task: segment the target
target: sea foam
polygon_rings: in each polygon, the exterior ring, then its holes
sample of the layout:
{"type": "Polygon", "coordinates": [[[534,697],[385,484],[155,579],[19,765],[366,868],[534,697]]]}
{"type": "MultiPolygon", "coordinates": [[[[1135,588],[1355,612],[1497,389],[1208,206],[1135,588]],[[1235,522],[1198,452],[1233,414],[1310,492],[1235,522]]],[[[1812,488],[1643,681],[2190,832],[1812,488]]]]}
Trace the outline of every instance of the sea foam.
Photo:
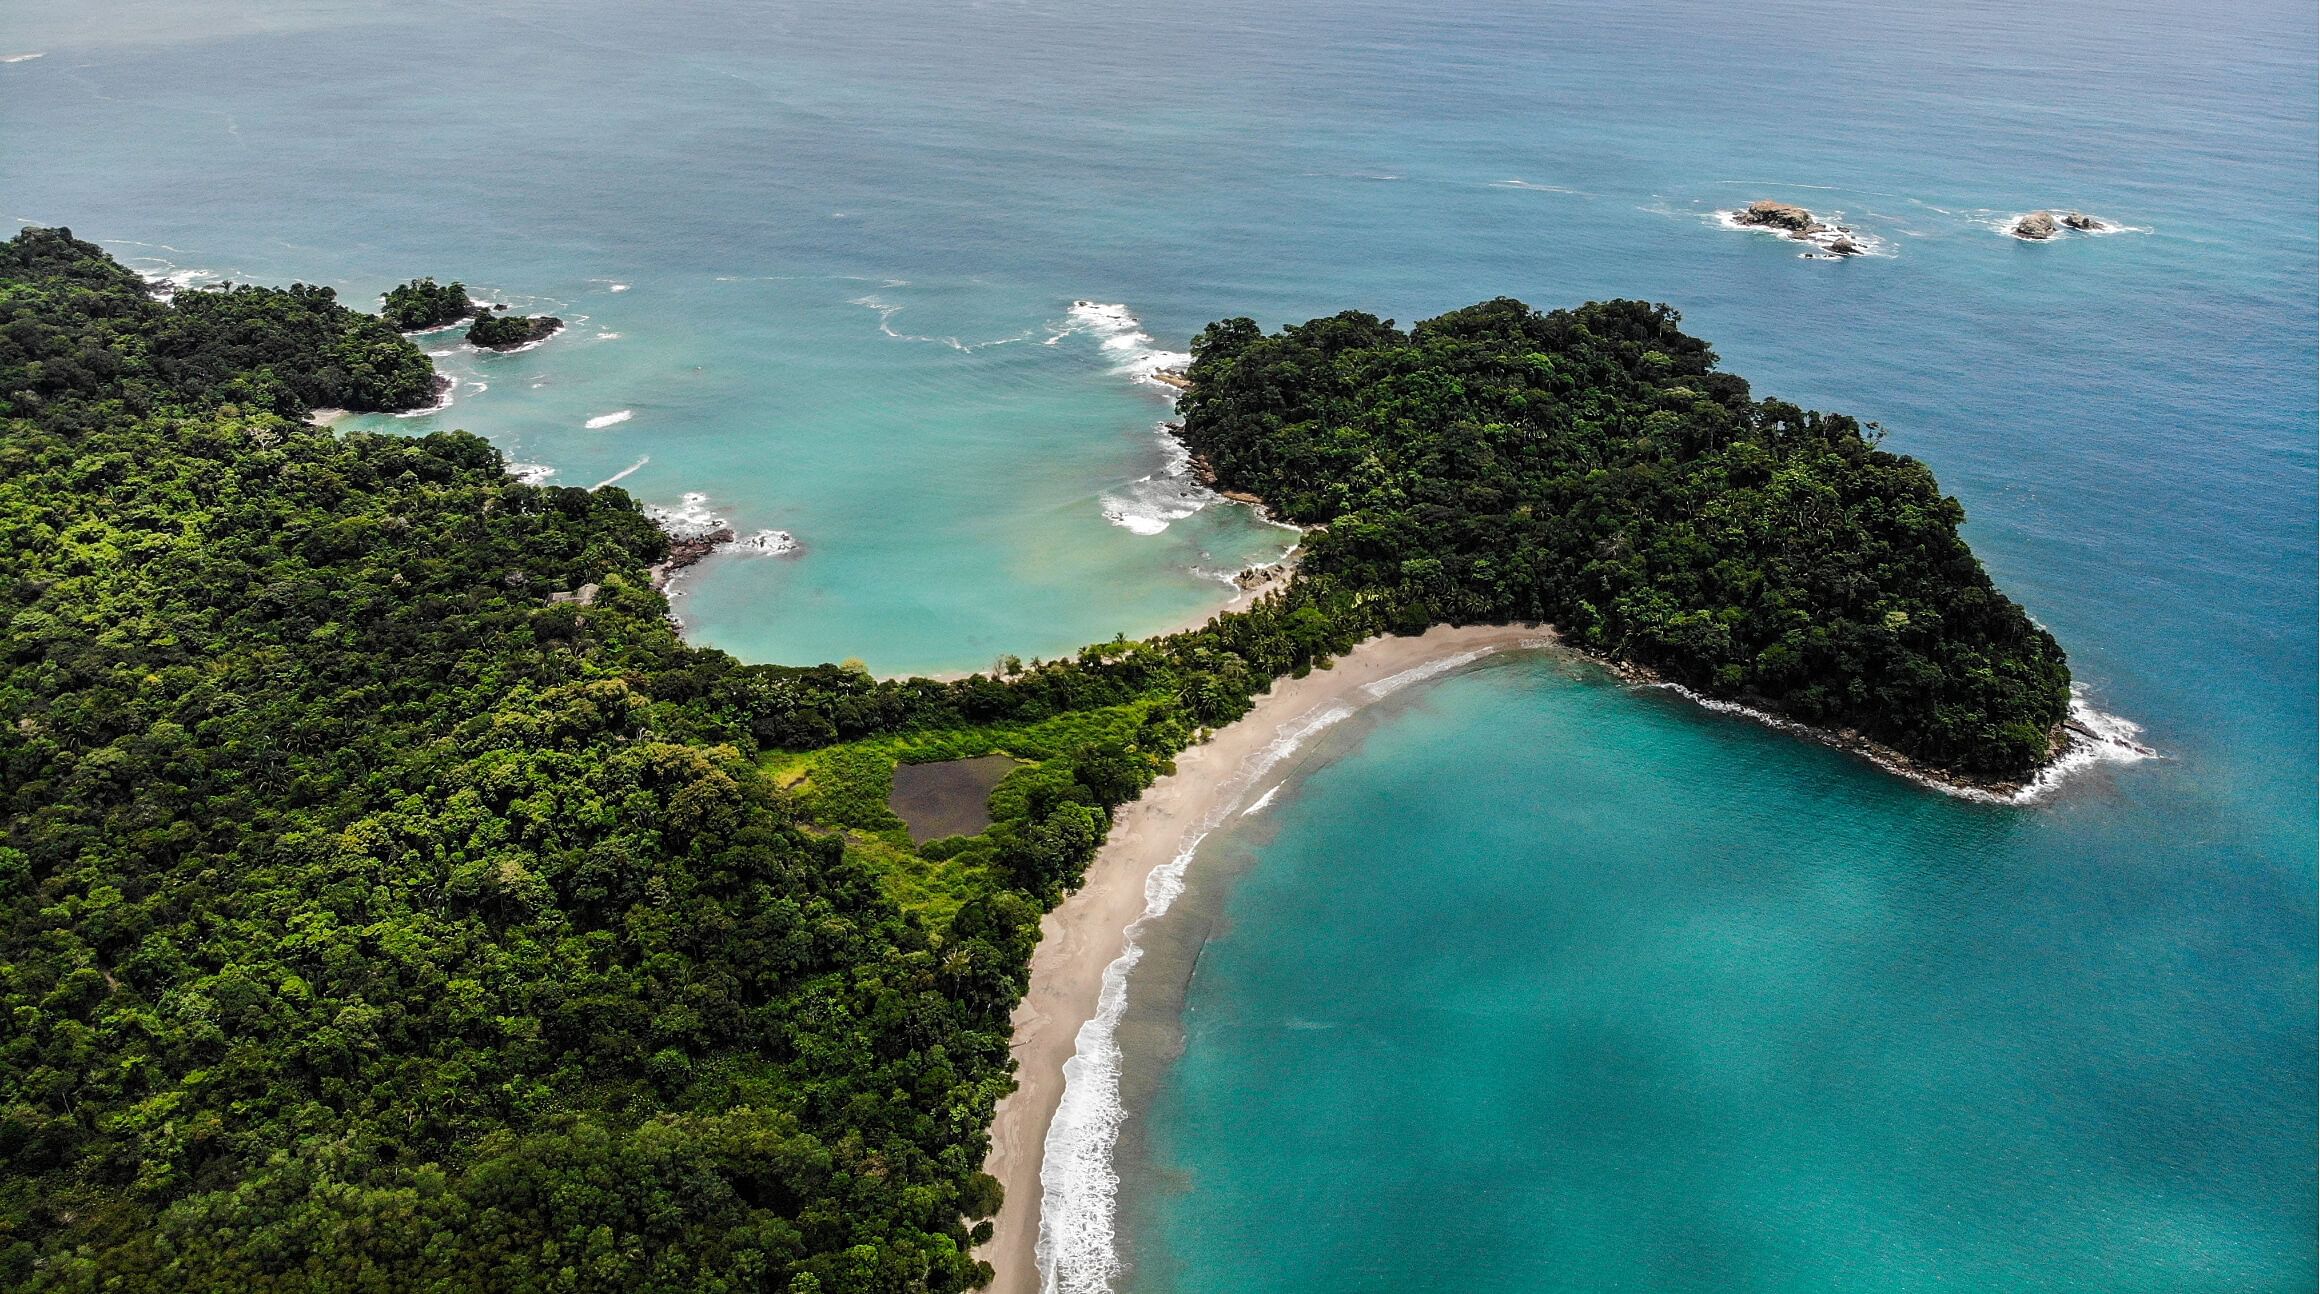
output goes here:
{"type": "Polygon", "coordinates": [[[1363,689],[1372,698],[1381,699],[1410,685],[1441,674],[1491,654],[1496,648],[1484,647],[1431,661],[1365,685],[1363,689]]]}
{"type": "Polygon", "coordinates": [[[646,505],[643,511],[672,536],[680,538],[696,538],[708,535],[726,527],[728,523],[711,509],[707,494],[702,492],[685,492],[676,506],[646,505]]]}
{"type": "Polygon", "coordinates": [[[742,554],[769,555],[789,555],[799,552],[801,545],[788,531],[776,529],[763,529],[720,546],[720,551],[742,554]]]}
{"type": "Polygon", "coordinates": [[[645,466],[651,461],[649,455],[641,456],[634,463],[609,477],[597,483],[592,489],[600,489],[618,482],[626,478],[645,466]]]}
{"type": "Polygon", "coordinates": [[[1145,953],[1140,940],[1145,929],[1167,912],[1184,890],[1186,872],[1203,840],[1232,815],[1249,789],[1316,735],[1354,714],[1349,706],[1333,705],[1310,711],[1280,726],[1275,739],[1243,761],[1205,816],[1186,831],[1174,856],[1147,875],[1143,913],[1125,929],[1122,953],[1105,969],[1096,1014],[1079,1029],[1074,1056],[1063,1065],[1065,1086],[1045,1141],[1041,1173],[1041,1220],[1036,1252],[1044,1290],[1063,1294],[1104,1294],[1121,1270],[1114,1237],[1118,1180],[1112,1156],[1125,1111],[1120,1098],[1121,1053],[1116,1030],[1127,1005],[1129,977],[1145,953]]]}
{"type": "MultiPolygon", "coordinates": [[[[1165,423],[1155,429],[1164,457],[1160,468],[1120,489],[1102,494],[1100,501],[1104,519],[1135,534],[1149,536],[1163,533],[1171,524],[1218,502],[1219,496],[1199,481],[1191,469],[1191,455],[1165,423]]],[[[1157,373],[1182,369],[1192,361],[1189,354],[1161,349],[1125,304],[1081,300],[1073,302],[1064,321],[1052,326],[1045,344],[1054,345],[1073,335],[1092,335],[1115,374],[1174,393],[1168,384],[1156,380],[1157,373]]]]}
{"type": "Polygon", "coordinates": [[[1158,535],[1175,521],[1191,515],[1218,501],[1221,497],[1200,482],[1191,471],[1191,455],[1165,423],[1155,430],[1165,456],[1161,467],[1118,490],[1101,495],[1101,506],[1106,520],[1139,535],[1158,535]]]}
{"type": "Polygon", "coordinates": [[[1187,353],[1163,349],[1142,329],[1140,321],[1124,304],[1080,300],[1072,303],[1063,326],[1052,329],[1046,343],[1052,345],[1075,333],[1096,336],[1103,352],[1113,363],[1113,372],[1166,388],[1155,376],[1164,371],[1181,370],[1190,364],[1192,357],[1187,353]]]}
{"type": "MultiPolygon", "coordinates": [[[[1867,751],[1854,751],[1883,769],[1948,795],[1980,803],[2026,805],[2041,801],[2074,775],[2101,764],[2131,764],[2164,757],[2158,751],[2135,740],[2144,729],[2133,721],[2095,709],[2085,698],[2083,686],[2073,682],[2066,719],[2064,748],[2019,789],[2005,794],[1928,777],[1867,751]]],[[[1738,703],[1710,697],[1678,683],[1653,680],[1641,685],[1673,692],[1710,711],[1748,718],[1776,729],[1824,742],[1830,740],[1827,731],[1738,703]]]]}
{"type": "Polygon", "coordinates": [[[585,429],[601,429],[629,421],[633,416],[633,410],[621,410],[615,412],[592,417],[586,420],[583,425],[585,429]]]}
{"type": "Polygon", "coordinates": [[[1773,235],[1789,241],[1805,244],[1811,249],[1799,254],[1810,259],[1849,259],[1855,256],[1890,258],[1898,255],[1898,249],[1892,242],[1877,235],[1837,224],[1842,212],[1835,212],[1825,216],[1815,211],[1815,219],[1824,220],[1828,227],[1809,234],[1799,234],[1772,226],[1744,223],[1737,208],[1709,212],[1708,222],[1724,229],[1773,235]],[[1860,250],[1847,256],[1827,250],[1840,241],[1849,241],[1860,250]]]}
{"type": "MultiPolygon", "coordinates": [[[[676,506],[646,505],[645,512],[670,535],[677,538],[701,538],[732,529],[730,521],[713,508],[705,492],[685,492],[676,506]]],[[[802,544],[787,530],[767,528],[719,543],[714,551],[742,555],[792,555],[802,550],[802,544]]],[[[633,471],[647,460],[641,460],[628,471],[633,471]]]]}
{"type": "MultiPolygon", "coordinates": [[[[893,319],[907,307],[875,295],[853,298],[850,303],[875,311],[878,315],[880,332],[894,340],[942,345],[969,355],[984,348],[1011,344],[1029,339],[1036,332],[1032,328],[1009,336],[982,341],[965,341],[954,335],[924,335],[901,332],[893,326],[893,319]]],[[[886,287],[907,287],[907,280],[888,280],[886,287]]]]}

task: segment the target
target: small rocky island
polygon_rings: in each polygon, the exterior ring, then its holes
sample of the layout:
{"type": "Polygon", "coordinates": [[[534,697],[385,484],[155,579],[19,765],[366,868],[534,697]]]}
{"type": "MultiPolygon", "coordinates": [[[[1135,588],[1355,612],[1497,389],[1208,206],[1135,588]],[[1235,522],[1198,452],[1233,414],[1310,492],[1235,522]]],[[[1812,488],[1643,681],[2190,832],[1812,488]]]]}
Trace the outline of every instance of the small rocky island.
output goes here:
{"type": "Polygon", "coordinates": [[[1862,254],[1866,249],[1852,237],[1850,228],[1823,223],[1808,209],[1767,199],[1755,201],[1729,215],[1733,222],[1741,227],[1768,230],[1794,240],[1810,243],[1832,256],[1847,257],[1862,254]]]}
{"type": "Polygon", "coordinates": [[[485,312],[489,308],[472,300],[464,284],[457,281],[442,285],[430,276],[405,283],[384,294],[381,315],[399,331],[404,333],[421,332],[447,327],[485,312]]]}
{"type": "Polygon", "coordinates": [[[2037,210],[2019,217],[2007,231],[2013,236],[2027,241],[2045,241],[2054,237],[2063,229],[2089,233],[2105,232],[2114,226],[2099,218],[2076,211],[2069,211],[2059,216],[2049,210],[2037,210]]]}
{"type": "Polygon", "coordinates": [[[468,330],[465,338],[468,343],[482,349],[505,351],[542,341],[558,332],[564,325],[559,317],[491,313],[504,307],[484,307],[468,330]]]}

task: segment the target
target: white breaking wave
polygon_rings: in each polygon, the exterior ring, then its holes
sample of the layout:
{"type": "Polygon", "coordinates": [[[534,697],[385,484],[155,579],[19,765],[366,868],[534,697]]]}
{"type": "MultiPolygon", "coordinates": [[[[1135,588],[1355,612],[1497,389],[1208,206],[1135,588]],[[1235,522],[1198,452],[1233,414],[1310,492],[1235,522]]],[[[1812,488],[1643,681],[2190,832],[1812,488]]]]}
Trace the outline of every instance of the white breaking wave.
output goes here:
{"type": "Polygon", "coordinates": [[[1268,807],[1275,799],[1281,789],[1281,785],[1277,784],[1263,793],[1260,797],[1243,810],[1241,816],[1245,817],[1254,815],[1268,807]]]}
{"type": "MultiPolygon", "coordinates": [[[[712,508],[708,495],[703,492],[686,492],[676,506],[647,505],[644,511],[674,538],[702,538],[730,528],[731,522],[712,508]]],[[[788,531],[768,528],[718,544],[715,550],[720,553],[767,556],[789,555],[801,551],[801,543],[788,531]]]]}
{"type": "Polygon", "coordinates": [[[2038,773],[2028,785],[2008,799],[2010,803],[2027,804],[2046,796],[2076,772],[2104,763],[2131,764],[2161,757],[2159,752],[2135,740],[2144,729],[2130,720],[2094,709],[2084,698],[2083,686],[2073,683],[2066,727],[2070,735],[2070,747],[2038,773]]]}
{"type": "Polygon", "coordinates": [[[708,535],[727,526],[727,522],[712,511],[706,494],[701,492],[683,493],[677,506],[646,505],[644,511],[672,536],[683,538],[695,538],[708,535]]]}
{"type": "MultiPolygon", "coordinates": [[[[2097,710],[2085,701],[2083,685],[2073,683],[2065,724],[2066,748],[2017,791],[2003,794],[1926,777],[1867,752],[1858,752],[1882,769],[1957,798],[1992,804],[2028,805],[2046,797],[2071,776],[2102,763],[2131,764],[2162,757],[2159,752],[2134,740],[2143,729],[2132,721],[2097,710]]],[[[1777,729],[1825,742],[1826,731],[1741,704],[1709,697],[1674,682],[1652,681],[1642,685],[1674,692],[1710,711],[1745,717],[1777,729]]]]}
{"type": "Polygon", "coordinates": [[[1516,178],[1490,182],[1490,186],[1538,192],[1546,192],[1570,195],[1581,195],[1581,191],[1565,187],[1535,183],[1516,178]]]}
{"type": "Polygon", "coordinates": [[[2151,227],[2130,225],[2097,216],[2103,223],[2102,229],[2084,230],[2058,225],[2065,208],[2048,209],[2056,217],[2058,228],[2055,236],[2048,239],[2026,239],[2014,232],[2016,226],[2029,212],[1998,213],[1982,211],[1967,218],[2006,237],[2026,242],[2061,242],[2070,237],[2105,237],[2120,234],[2147,234],[2153,232],[2151,227]]]}
{"type": "MultiPolygon", "coordinates": [[[[907,307],[873,295],[853,299],[849,302],[873,310],[879,315],[879,330],[890,338],[903,341],[939,344],[964,353],[971,353],[985,348],[1015,343],[1029,339],[1036,330],[1028,329],[1012,336],[977,342],[966,342],[955,336],[935,336],[902,333],[892,326],[893,317],[907,307]]],[[[902,281],[890,281],[888,286],[902,286],[902,281]]]]}
{"type": "MultiPolygon", "coordinates": [[[[1787,240],[1806,244],[1817,250],[1802,253],[1810,259],[1848,259],[1849,255],[1841,255],[1828,250],[1841,241],[1849,241],[1860,250],[1850,255],[1891,258],[1899,254],[1893,243],[1876,235],[1841,225],[1830,219],[1827,228],[1808,234],[1800,234],[1770,226],[1744,223],[1739,218],[1739,210],[1717,210],[1709,214],[1710,222],[1722,228],[1746,232],[1771,234],[1787,240]]],[[[1815,220],[1823,219],[1819,213],[1814,213],[1815,220]]]]}
{"type": "Polygon", "coordinates": [[[1494,647],[1484,647],[1428,662],[1366,685],[1363,690],[1372,697],[1381,699],[1412,684],[1441,674],[1490,654],[1498,649],[1494,647]]]}
{"type": "Polygon", "coordinates": [[[544,464],[511,462],[507,464],[508,474],[521,483],[528,485],[540,485],[556,474],[556,467],[544,464]]]}
{"type": "Polygon", "coordinates": [[[622,334],[616,331],[601,331],[595,334],[595,339],[601,341],[617,340],[621,338],[622,334]]]}
{"type": "MultiPolygon", "coordinates": [[[[1165,423],[1155,429],[1165,457],[1162,467],[1118,491],[1104,493],[1099,500],[1106,520],[1135,534],[1149,536],[1163,533],[1172,523],[1218,502],[1219,496],[1198,481],[1190,469],[1191,456],[1165,423]]],[[[1067,337],[1083,334],[1095,337],[1113,372],[1172,392],[1168,385],[1155,379],[1158,373],[1183,369],[1192,361],[1189,354],[1160,349],[1126,305],[1080,300],[1073,303],[1064,322],[1052,326],[1045,344],[1056,345],[1067,337]]]]}
{"type": "Polygon", "coordinates": [[[137,261],[160,267],[155,269],[139,269],[155,297],[165,303],[172,301],[177,293],[198,287],[210,282],[225,279],[225,274],[205,268],[180,267],[169,261],[158,258],[139,258],[125,263],[137,268],[137,261]]]}
{"type": "Polygon", "coordinates": [[[1079,300],[1070,307],[1066,324],[1053,329],[1045,344],[1055,345],[1068,336],[1083,333],[1095,336],[1106,356],[1114,362],[1112,371],[1165,388],[1154,376],[1163,371],[1181,370],[1192,362],[1188,353],[1160,349],[1126,305],[1079,300]]]}
{"type": "Polygon", "coordinates": [[[1163,423],[1156,431],[1166,457],[1162,467],[1116,492],[1100,496],[1105,519],[1138,535],[1156,535],[1166,530],[1172,522],[1194,514],[1220,499],[1191,473],[1191,454],[1163,423]]]}
{"type": "Polygon", "coordinates": [[[618,482],[633,474],[651,461],[648,455],[644,455],[629,466],[591,487],[593,489],[600,489],[618,482]]]}
{"type": "Polygon", "coordinates": [[[774,529],[764,529],[720,546],[720,551],[744,554],[771,555],[786,555],[796,553],[802,546],[788,531],[774,529]]]}
{"type": "Polygon", "coordinates": [[[27,52],[0,56],[0,64],[11,64],[24,62],[44,57],[44,52],[27,52]]]}
{"type": "Polygon", "coordinates": [[[1244,761],[1207,815],[1186,832],[1174,857],[1148,874],[1143,914],[1125,930],[1123,951],[1105,970],[1096,1014],[1077,1032],[1075,1055],[1064,1064],[1065,1087],[1045,1142],[1041,1173],[1042,1205],[1037,1260],[1046,1294],[1106,1294],[1122,1268],[1114,1244],[1115,1203],[1119,1182],[1111,1160],[1124,1110],[1119,1097],[1121,1054],[1115,1034],[1126,1005],[1129,976],[1144,954],[1138,937],[1150,923],[1164,915],[1183,892],[1185,874],[1201,842],[1229,816],[1247,790],[1317,734],[1352,715],[1353,709],[1339,705],[1313,711],[1280,726],[1276,739],[1244,761]]]}
{"type": "Polygon", "coordinates": [[[589,418],[583,424],[585,429],[601,429],[629,421],[633,416],[633,410],[622,410],[589,418]]]}

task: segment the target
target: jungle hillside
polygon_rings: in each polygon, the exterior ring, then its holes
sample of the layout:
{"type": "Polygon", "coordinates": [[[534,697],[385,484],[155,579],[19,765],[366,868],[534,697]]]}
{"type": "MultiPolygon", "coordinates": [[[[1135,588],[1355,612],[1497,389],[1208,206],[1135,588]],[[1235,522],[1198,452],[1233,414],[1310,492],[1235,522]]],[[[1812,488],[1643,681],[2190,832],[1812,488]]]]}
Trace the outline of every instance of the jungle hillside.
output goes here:
{"type": "MultiPolygon", "coordinates": [[[[1268,335],[1232,320],[1201,335],[1183,432],[1222,481],[1317,529],[1295,582],[1200,629],[949,682],[876,680],[857,668],[750,665],[683,643],[648,575],[669,542],[625,492],[522,485],[480,437],[339,433],[308,423],[316,408],[403,410],[433,401],[433,366],[389,319],[347,307],[329,288],[232,286],[162,299],[94,244],[35,227],[0,245],[0,1229],[0,1287],[40,1291],[755,1291],[950,1294],[989,1279],[970,1251],[1002,1200],[981,1166],[1040,915],[1076,886],[1121,806],[1279,678],[1323,667],[1364,638],[1441,621],[1552,620],[1589,649],[1819,722],[1853,724],[1943,767],[2017,773],[2041,757],[2068,695],[2060,650],[1984,577],[1928,472],[1849,420],[1756,400],[1661,308],[1619,302],[1548,314],[1497,301],[1404,331],[1354,314],[1268,335]],[[901,765],[1007,756],[973,834],[917,840],[889,803],[901,765]]],[[[466,296],[458,285],[389,302],[403,325],[432,325],[466,296]]]]}

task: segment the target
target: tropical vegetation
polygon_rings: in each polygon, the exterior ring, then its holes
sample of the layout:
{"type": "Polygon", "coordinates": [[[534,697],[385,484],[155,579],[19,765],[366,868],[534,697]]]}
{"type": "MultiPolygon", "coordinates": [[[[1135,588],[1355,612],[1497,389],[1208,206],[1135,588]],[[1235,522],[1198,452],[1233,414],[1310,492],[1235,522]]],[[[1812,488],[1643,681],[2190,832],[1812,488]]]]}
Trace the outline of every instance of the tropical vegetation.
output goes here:
{"type": "Polygon", "coordinates": [[[2061,657],[1981,575],[1929,475],[1848,421],[1755,402],[1660,310],[1621,303],[1546,316],[1499,302],[1409,332],[1351,315],[1266,337],[1241,320],[1202,334],[1185,432],[1226,482],[1255,490],[1316,531],[1303,578],[1200,629],[953,681],[877,681],[856,667],[746,665],[681,641],[648,574],[669,543],[623,491],[527,486],[476,436],[341,434],[308,423],[314,408],[408,409],[433,397],[433,368],[392,322],[346,309],[327,289],[233,287],[157,300],[137,277],[65,230],[28,229],[0,247],[0,1145],[0,1287],[41,1291],[786,1291],[791,1294],[965,1290],[989,1278],[971,1252],[1002,1200],[980,1167],[1040,915],[1077,884],[1121,805],[1281,676],[1322,668],[1365,637],[1442,620],[1554,618],[1587,644],[1715,689],[1865,726],[1957,768],[2022,768],[2060,712],[2061,657]],[[896,764],[994,753],[1023,761],[991,794],[989,830],[915,845],[886,804],[896,764]]]}

